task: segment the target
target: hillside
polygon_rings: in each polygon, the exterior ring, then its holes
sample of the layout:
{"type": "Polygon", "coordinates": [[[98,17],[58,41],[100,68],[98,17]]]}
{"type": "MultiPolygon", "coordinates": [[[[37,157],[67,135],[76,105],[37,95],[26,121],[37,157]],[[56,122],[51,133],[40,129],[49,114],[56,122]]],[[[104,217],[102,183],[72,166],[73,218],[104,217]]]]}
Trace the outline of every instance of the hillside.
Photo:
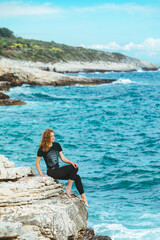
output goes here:
{"type": "Polygon", "coordinates": [[[12,59],[20,60],[35,61],[33,62],[39,61],[47,63],[50,62],[54,63],[61,61],[65,62],[72,61],[84,61],[88,62],[99,61],[110,61],[114,62],[115,61],[121,60],[126,57],[119,53],[108,53],[101,51],[94,50],[81,47],[74,47],[63,44],[59,44],[54,42],[41,41],[29,39],[25,39],[20,37],[14,37],[13,32],[8,29],[0,28],[0,55],[12,59]],[[5,31],[10,32],[10,34],[4,34],[5,31]]]}

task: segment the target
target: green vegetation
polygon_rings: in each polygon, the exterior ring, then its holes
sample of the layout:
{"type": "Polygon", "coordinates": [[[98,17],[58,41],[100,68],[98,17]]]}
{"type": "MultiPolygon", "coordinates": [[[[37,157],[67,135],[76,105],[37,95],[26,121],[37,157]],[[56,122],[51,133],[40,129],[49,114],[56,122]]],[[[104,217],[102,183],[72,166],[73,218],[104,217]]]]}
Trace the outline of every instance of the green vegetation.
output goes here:
{"type": "Polygon", "coordinates": [[[119,60],[120,60],[124,58],[124,55],[120,53],[114,52],[115,53],[111,53],[119,60]]]}
{"type": "Polygon", "coordinates": [[[73,47],[66,45],[62,44],[58,44],[52,41],[52,42],[41,41],[29,39],[24,39],[20,37],[14,37],[13,32],[8,29],[4,28],[0,28],[0,55],[13,59],[16,59],[32,61],[52,62],[65,61],[90,61],[88,62],[97,61],[115,61],[125,58],[125,56],[119,53],[109,53],[101,51],[94,50],[81,47],[73,47]]]}
{"type": "Polygon", "coordinates": [[[13,32],[10,30],[6,28],[0,28],[0,37],[8,37],[9,38],[14,37],[13,32]]]}

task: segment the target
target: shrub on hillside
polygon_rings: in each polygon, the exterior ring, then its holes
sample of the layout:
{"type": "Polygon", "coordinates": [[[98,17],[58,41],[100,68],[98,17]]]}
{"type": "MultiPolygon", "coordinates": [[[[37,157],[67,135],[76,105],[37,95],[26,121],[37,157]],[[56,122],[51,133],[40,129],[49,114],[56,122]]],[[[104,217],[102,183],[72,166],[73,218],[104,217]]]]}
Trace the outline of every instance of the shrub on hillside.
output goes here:
{"type": "Polygon", "coordinates": [[[14,37],[13,32],[7,28],[0,28],[0,36],[3,37],[8,37],[6,38],[14,37]]]}

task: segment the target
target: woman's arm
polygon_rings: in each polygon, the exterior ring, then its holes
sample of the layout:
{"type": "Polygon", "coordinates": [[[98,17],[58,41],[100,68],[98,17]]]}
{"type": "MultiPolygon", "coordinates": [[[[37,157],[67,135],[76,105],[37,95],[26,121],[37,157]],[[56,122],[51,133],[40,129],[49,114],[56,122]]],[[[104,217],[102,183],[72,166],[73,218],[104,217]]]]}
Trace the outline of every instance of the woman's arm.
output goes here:
{"type": "Polygon", "coordinates": [[[36,161],[36,167],[41,177],[42,176],[49,176],[44,174],[43,174],[41,170],[40,163],[41,157],[37,156],[36,161]]]}
{"type": "Polygon", "coordinates": [[[58,153],[60,154],[59,155],[61,159],[63,162],[72,164],[74,168],[78,168],[78,165],[75,163],[69,160],[63,155],[62,151],[58,153]]]}

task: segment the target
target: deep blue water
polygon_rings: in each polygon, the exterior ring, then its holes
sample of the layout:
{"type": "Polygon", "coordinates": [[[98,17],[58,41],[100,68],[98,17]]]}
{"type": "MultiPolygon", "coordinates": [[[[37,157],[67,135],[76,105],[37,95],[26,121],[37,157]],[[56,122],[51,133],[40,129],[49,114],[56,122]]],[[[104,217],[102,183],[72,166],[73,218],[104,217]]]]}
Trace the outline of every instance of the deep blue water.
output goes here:
{"type": "MultiPolygon", "coordinates": [[[[0,154],[4,154],[10,160],[15,162],[16,166],[34,166],[38,147],[41,137],[42,132],[47,128],[53,128],[55,131],[55,140],[61,144],[65,157],[79,164],[79,174],[81,175],[87,197],[90,206],[89,210],[88,227],[94,227],[96,234],[108,235],[114,240],[156,240],[160,239],[160,123],[160,72],[135,72],[131,73],[81,74],[88,76],[106,78],[118,78],[117,84],[105,84],[97,86],[80,86],[64,87],[40,86],[32,87],[25,85],[21,87],[12,88],[9,93],[10,97],[20,99],[27,102],[27,105],[22,106],[0,107],[0,154]]],[[[45,165],[42,159],[41,166],[45,174],[45,165]]],[[[77,192],[74,186],[73,191],[77,192]]]]}

